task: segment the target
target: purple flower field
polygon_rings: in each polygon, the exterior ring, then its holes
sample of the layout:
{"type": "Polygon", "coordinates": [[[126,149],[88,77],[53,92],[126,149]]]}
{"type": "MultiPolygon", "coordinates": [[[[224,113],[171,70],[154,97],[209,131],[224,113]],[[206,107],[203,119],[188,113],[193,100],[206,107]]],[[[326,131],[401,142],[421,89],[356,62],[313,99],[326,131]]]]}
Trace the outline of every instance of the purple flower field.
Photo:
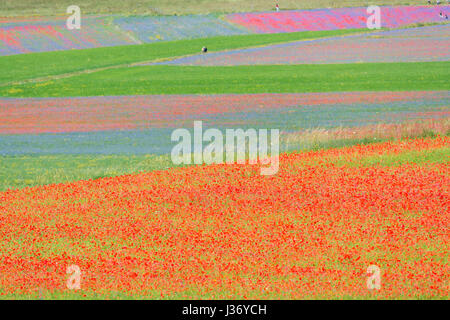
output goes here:
{"type": "MultiPolygon", "coordinates": [[[[123,17],[119,16],[92,16],[82,17],[82,25],[81,30],[67,30],[65,17],[51,18],[0,18],[0,56],[32,52],[39,52],[112,46],[207,37],[259,33],[275,33],[343,29],[366,28],[366,22],[368,15],[365,8],[342,8],[334,9],[300,10],[262,13],[249,13],[231,14],[223,16],[215,15],[161,16],[123,17]]],[[[382,7],[381,17],[382,21],[382,27],[392,28],[417,23],[433,23],[447,21],[438,16],[441,11],[450,15],[449,6],[409,6],[407,7],[382,7]]]]}
{"type": "Polygon", "coordinates": [[[326,63],[381,62],[411,62],[444,61],[450,60],[450,25],[435,26],[378,32],[373,34],[357,35],[295,42],[262,47],[237,50],[185,57],[160,63],[164,64],[191,65],[205,65],[209,66],[216,65],[250,65],[273,64],[303,64],[326,63]]]}
{"type": "Polygon", "coordinates": [[[169,16],[145,17],[122,17],[114,19],[114,24],[118,26],[120,29],[132,34],[136,38],[145,43],[165,40],[170,41],[175,40],[197,38],[204,38],[218,36],[223,36],[245,34],[249,33],[245,28],[231,24],[231,23],[220,18],[215,15],[205,15],[201,16],[191,15],[185,16],[169,16]]]}
{"type": "Polygon", "coordinates": [[[161,95],[98,97],[0,99],[0,103],[3,107],[0,111],[0,155],[41,154],[119,154],[123,153],[136,154],[161,154],[170,153],[172,145],[170,140],[171,132],[176,128],[191,128],[194,120],[203,120],[205,127],[226,128],[279,128],[283,132],[295,132],[306,129],[343,127],[352,128],[380,124],[392,124],[421,119],[436,120],[448,118],[450,114],[448,109],[449,91],[411,91],[409,92],[346,92],[324,93],[268,94],[179,95],[161,95]]]}
{"type": "Polygon", "coordinates": [[[82,49],[109,46],[136,44],[134,40],[122,32],[118,32],[116,28],[101,17],[90,17],[82,19],[82,26],[80,30],[68,30],[66,26],[66,20],[61,18],[52,20],[42,20],[30,19],[27,21],[0,22],[0,56],[33,52],[40,52],[75,49],[82,49]]]}

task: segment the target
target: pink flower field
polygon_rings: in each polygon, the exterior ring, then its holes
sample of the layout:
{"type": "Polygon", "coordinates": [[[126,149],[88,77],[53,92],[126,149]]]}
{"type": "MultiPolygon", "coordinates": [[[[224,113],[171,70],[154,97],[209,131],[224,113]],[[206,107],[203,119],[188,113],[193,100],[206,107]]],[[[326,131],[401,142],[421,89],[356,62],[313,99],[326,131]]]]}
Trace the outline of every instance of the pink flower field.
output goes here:
{"type": "MultiPolygon", "coordinates": [[[[325,30],[366,28],[367,15],[366,8],[361,7],[359,8],[349,8],[302,10],[259,13],[239,13],[228,15],[227,20],[244,27],[255,33],[269,33],[325,30]]],[[[441,22],[443,20],[439,16],[440,11],[449,12],[448,7],[424,6],[388,6],[381,7],[382,27],[387,28],[394,28],[410,24],[419,23],[441,22]]]]}
{"type": "Polygon", "coordinates": [[[181,58],[166,62],[163,64],[204,65],[250,65],[273,64],[305,64],[328,63],[377,62],[411,62],[444,61],[450,60],[450,24],[449,25],[435,26],[378,32],[374,34],[353,35],[340,37],[295,42],[255,48],[244,49],[213,53],[206,55],[198,55],[181,58]]]}
{"type": "MultiPolygon", "coordinates": [[[[345,29],[365,29],[368,15],[365,8],[342,8],[338,9],[289,10],[278,12],[252,13],[238,13],[221,16],[215,15],[188,15],[175,17],[165,16],[87,16],[83,18],[83,25],[81,30],[67,30],[64,17],[42,18],[38,17],[16,18],[0,18],[0,56],[32,52],[41,52],[59,50],[78,49],[122,45],[162,41],[230,35],[261,33],[275,33],[345,29]]],[[[422,6],[410,6],[404,7],[388,6],[382,8],[382,28],[394,28],[417,23],[429,23],[444,22],[439,15],[441,11],[450,14],[448,7],[422,6]]]]}
{"type": "MultiPolygon", "coordinates": [[[[317,107],[317,114],[324,105],[339,106],[355,105],[360,109],[370,105],[381,105],[400,106],[406,103],[410,108],[411,118],[441,118],[450,116],[448,109],[443,109],[450,97],[449,91],[413,91],[409,92],[368,92],[322,93],[274,94],[240,94],[218,95],[158,95],[136,96],[100,97],[5,99],[0,99],[0,134],[23,134],[102,131],[107,130],[124,130],[167,127],[190,126],[193,120],[209,118],[214,125],[223,124],[221,117],[242,118],[243,114],[263,113],[277,110],[282,111],[290,108],[301,109],[308,106],[308,112],[315,112],[310,107],[317,107]],[[435,106],[424,113],[423,106],[435,106]]],[[[408,119],[408,114],[399,113],[399,119],[408,119]]]]}

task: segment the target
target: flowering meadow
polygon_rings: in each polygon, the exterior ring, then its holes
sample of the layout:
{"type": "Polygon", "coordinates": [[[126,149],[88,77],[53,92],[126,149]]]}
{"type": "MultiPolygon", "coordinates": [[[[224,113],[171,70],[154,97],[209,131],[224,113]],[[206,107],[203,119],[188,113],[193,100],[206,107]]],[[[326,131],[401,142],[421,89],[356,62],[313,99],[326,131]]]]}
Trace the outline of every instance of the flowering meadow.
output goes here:
{"type": "MultiPolygon", "coordinates": [[[[240,13],[224,15],[215,14],[201,15],[166,16],[153,16],[89,15],[83,16],[81,30],[67,30],[65,23],[66,17],[62,16],[51,18],[1,18],[0,23],[0,56],[34,52],[104,47],[165,41],[222,36],[265,33],[276,33],[347,29],[365,29],[368,15],[365,8],[353,8],[322,9],[304,10],[289,10],[278,12],[252,13],[240,13]]],[[[440,11],[449,14],[448,7],[420,6],[388,6],[382,8],[382,28],[393,28],[420,23],[441,23],[446,21],[439,16],[440,11]]]]}
{"type": "Polygon", "coordinates": [[[282,133],[317,128],[328,129],[342,127],[355,128],[378,123],[399,123],[411,120],[426,119],[444,119],[449,118],[448,102],[450,98],[449,91],[407,91],[403,92],[361,92],[327,93],[186,95],[158,95],[99,97],[0,99],[0,155],[53,154],[169,154],[173,145],[170,139],[171,131],[177,128],[192,128],[195,120],[203,120],[206,127],[221,128],[279,128],[282,133]]]}
{"type": "Polygon", "coordinates": [[[118,1],[105,6],[86,0],[81,2],[81,29],[67,30],[65,8],[53,2],[9,0],[1,11],[13,14],[0,20],[0,299],[444,299],[449,299],[450,153],[450,26],[444,14],[450,14],[448,5],[398,6],[399,0],[381,8],[381,31],[367,27],[368,9],[353,1],[280,1],[280,11],[241,13],[248,8],[269,8],[267,1],[185,1],[184,15],[163,15],[178,12],[174,1],[118,1]],[[289,2],[292,9],[341,6],[345,8],[284,10],[289,2]],[[30,17],[16,15],[20,11],[37,13],[30,17]],[[242,155],[256,161],[240,161],[242,155]]]}
{"type": "MultiPolygon", "coordinates": [[[[310,127],[338,126],[344,124],[338,122],[338,114],[351,107],[353,119],[345,117],[346,124],[353,120],[355,125],[370,122],[370,106],[377,110],[372,113],[380,113],[385,105],[385,112],[393,112],[383,118],[379,115],[371,120],[388,120],[396,117],[395,113],[401,113],[403,120],[413,119],[415,116],[446,117],[450,115],[446,107],[450,96],[450,91],[388,91],[384,92],[341,92],[276,94],[274,93],[258,94],[161,95],[45,98],[0,98],[0,134],[24,134],[126,130],[164,127],[177,128],[200,118],[210,121],[217,126],[237,124],[245,125],[246,117],[251,122],[251,114],[273,111],[280,113],[287,112],[292,115],[292,107],[304,113],[309,112],[310,127]],[[311,122],[312,114],[327,110],[327,105],[335,110],[334,122],[311,122]],[[231,120],[221,124],[227,117],[231,120]],[[358,114],[357,109],[365,114],[358,114]]],[[[324,117],[322,112],[317,118],[324,117]]]]}
{"type": "Polygon", "coordinates": [[[289,64],[313,64],[376,62],[409,62],[446,61],[450,60],[450,51],[446,49],[450,47],[450,24],[406,29],[399,29],[359,35],[351,35],[328,38],[286,43],[254,48],[239,49],[223,52],[217,52],[206,55],[195,55],[163,62],[156,64],[204,65],[208,66],[217,65],[225,66],[236,65],[289,64]]]}
{"type": "Polygon", "coordinates": [[[7,21],[0,23],[0,56],[33,52],[43,52],[48,51],[93,48],[107,46],[114,46],[132,44],[138,43],[123,32],[120,32],[109,23],[106,18],[98,17],[88,17],[83,19],[83,24],[81,29],[77,30],[68,30],[66,26],[66,20],[61,18],[50,20],[40,20],[32,19],[16,21],[14,18],[12,22],[7,21]]]}
{"type": "MultiPolygon", "coordinates": [[[[324,30],[359,28],[366,28],[367,14],[367,7],[360,7],[356,8],[345,8],[302,10],[259,13],[239,13],[227,15],[226,19],[238,25],[248,28],[251,32],[260,33],[269,33],[301,31],[324,30]]],[[[445,21],[439,15],[440,12],[449,13],[448,7],[430,6],[382,6],[381,11],[382,20],[380,25],[384,28],[396,28],[407,25],[421,23],[441,22],[445,21]]]]}
{"type": "Polygon", "coordinates": [[[223,165],[199,166],[93,180],[0,192],[0,296],[93,297],[114,298],[129,296],[151,298],[386,298],[445,298],[448,294],[448,263],[449,187],[450,183],[448,162],[441,155],[448,155],[450,140],[446,137],[438,137],[281,155],[279,174],[269,177],[261,176],[257,167],[248,165],[223,165]],[[74,263],[81,268],[81,290],[71,291],[66,288],[66,267],[74,263]],[[367,267],[373,263],[381,269],[381,289],[373,291],[366,287],[367,267]]]}

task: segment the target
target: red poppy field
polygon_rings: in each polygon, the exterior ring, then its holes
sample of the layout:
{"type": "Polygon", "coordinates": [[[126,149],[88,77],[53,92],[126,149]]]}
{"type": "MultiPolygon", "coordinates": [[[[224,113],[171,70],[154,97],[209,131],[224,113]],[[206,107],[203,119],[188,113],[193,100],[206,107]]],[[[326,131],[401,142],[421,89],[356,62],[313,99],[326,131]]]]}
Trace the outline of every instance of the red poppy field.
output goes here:
{"type": "Polygon", "coordinates": [[[168,318],[204,316],[239,318],[256,313],[273,317],[281,311],[298,313],[297,300],[449,300],[450,152],[450,4],[443,1],[374,1],[370,5],[363,1],[250,0],[192,1],[181,0],[99,1],[84,0],[71,4],[54,1],[7,0],[0,7],[0,236],[0,300],[182,300],[151,303],[151,313],[160,304],[168,318]],[[264,300],[290,300],[280,308],[273,308],[264,300]]]}
{"type": "Polygon", "coordinates": [[[448,298],[449,188],[449,170],[448,159],[450,140],[447,136],[434,138],[414,139],[301,153],[281,154],[280,171],[276,176],[259,176],[259,166],[245,165],[223,165],[197,166],[123,176],[13,190],[0,193],[0,288],[2,297],[95,298],[242,298],[246,299],[371,298],[448,298]],[[68,290],[66,268],[73,264],[79,265],[81,272],[81,290],[68,290]],[[381,271],[381,289],[369,290],[367,286],[367,267],[377,265],[381,271]]]}

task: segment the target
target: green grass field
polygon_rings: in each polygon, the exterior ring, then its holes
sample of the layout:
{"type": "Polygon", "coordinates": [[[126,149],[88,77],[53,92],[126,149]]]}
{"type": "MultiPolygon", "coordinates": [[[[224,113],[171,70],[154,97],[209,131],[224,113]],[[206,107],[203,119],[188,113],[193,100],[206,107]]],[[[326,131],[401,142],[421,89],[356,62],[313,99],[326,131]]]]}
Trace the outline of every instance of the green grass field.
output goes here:
{"type": "Polygon", "coordinates": [[[34,155],[12,156],[8,156],[0,157],[0,167],[4,169],[0,173],[0,190],[14,189],[32,186],[92,179],[115,176],[146,171],[159,170],[175,167],[171,160],[169,155],[162,156],[144,155],[57,155],[32,156],[34,155]]]}
{"type": "MultiPolygon", "coordinates": [[[[124,0],[120,1],[104,0],[93,1],[89,0],[78,0],[76,3],[81,9],[83,13],[108,13],[166,15],[170,14],[213,13],[245,12],[264,11],[274,10],[275,1],[259,0],[199,0],[195,1],[177,0],[124,0]]],[[[48,15],[64,15],[67,7],[74,4],[73,0],[3,0],[0,10],[0,16],[48,15]]],[[[365,6],[372,5],[394,5],[425,4],[425,1],[419,0],[394,0],[390,1],[382,0],[365,1],[361,0],[282,0],[278,3],[282,9],[307,9],[316,8],[339,7],[365,6]]]]}
{"type": "Polygon", "coordinates": [[[151,94],[210,94],[233,93],[268,93],[326,92],[347,91],[373,91],[442,90],[448,90],[450,86],[448,82],[448,70],[450,70],[450,62],[426,62],[424,63],[374,63],[352,64],[296,65],[228,66],[223,67],[181,66],[144,66],[113,69],[78,75],[62,79],[44,82],[7,86],[0,88],[0,96],[11,97],[55,97],[88,96],[138,95],[151,94]]]}

